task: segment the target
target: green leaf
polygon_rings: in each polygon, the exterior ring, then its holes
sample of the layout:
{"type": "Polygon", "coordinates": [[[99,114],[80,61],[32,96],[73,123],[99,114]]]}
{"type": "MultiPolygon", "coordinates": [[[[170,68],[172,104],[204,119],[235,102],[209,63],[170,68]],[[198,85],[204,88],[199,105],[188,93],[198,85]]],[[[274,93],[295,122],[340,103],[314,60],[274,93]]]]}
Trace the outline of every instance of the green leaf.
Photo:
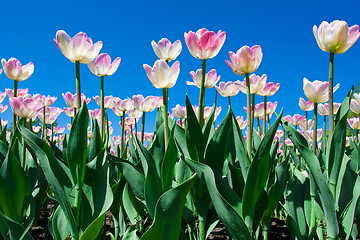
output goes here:
{"type": "Polygon", "coordinates": [[[172,188],[172,184],[174,180],[174,175],[175,165],[177,158],[178,154],[174,139],[174,136],[175,124],[174,124],[170,133],[168,146],[163,160],[162,163],[161,170],[162,186],[163,192],[165,192],[170,189],[172,188]]]}
{"type": "Polygon", "coordinates": [[[307,143],[305,139],[296,129],[287,123],[288,122],[283,121],[282,123],[285,130],[288,134],[295,147],[298,149],[305,161],[308,165],[310,172],[313,176],[318,190],[320,194],[320,198],[324,212],[326,220],[327,226],[327,236],[330,238],[337,238],[339,231],[337,217],[336,213],[335,200],[323,175],[319,162],[317,158],[314,154],[309,148],[307,143]],[[306,146],[302,143],[306,142],[306,146]]]}
{"type": "Polygon", "coordinates": [[[0,211],[0,216],[9,229],[9,235],[11,240],[34,240],[30,234],[28,233],[28,229],[26,229],[20,224],[15,221],[14,221],[6,216],[0,211]]]}
{"type": "Polygon", "coordinates": [[[210,114],[203,127],[203,141],[206,145],[208,142],[210,134],[214,127],[214,122],[216,106],[216,101],[215,101],[210,114]]]}
{"type": "Polygon", "coordinates": [[[353,190],[353,197],[350,205],[346,211],[342,220],[342,225],[346,234],[346,239],[350,239],[352,229],[354,224],[355,212],[356,208],[359,204],[360,194],[360,188],[358,187],[360,184],[360,176],[357,176],[355,184],[353,190]]]}
{"type": "Polygon", "coordinates": [[[330,148],[328,152],[328,167],[329,181],[330,185],[335,186],[338,180],[338,177],[343,158],[345,152],[346,138],[347,118],[352,91],[351,89],[347,96],[341,105],[336,116],[336,122],[334,132],[331,141],[330,148]]]}
{"type": "Polygon", "coordinates": [[[62,208],[70,229],[72,233],[72,236],[77,237],[78,235],[75,219],[66,193],[64,188],[67,186],[72,184],[68,182],[67,174],[64,169],[61,162],[56,159],[47,143],[31,132],[24,128],[25,127],[20,126],[19,129],[27,144],[32,150],[35,154],[42,168],[50,187],[56,198],[56,199],[62,208]]]}
{"type": "Polygon", "coordinates": [[[246,179],[244,192],[242,198],[242,202],[243,216],[246,224],[254,233],[259,225],[259,221],[254,221],[254,217],[256,209],[256,205],[259,200],[261,193],[265,188],[270,172],[270,153],[274,137],[279,125],[282,114],[282,110],[277,119],[265,135],[259,145],[252,162],[246,179]]]}
{"type": "Polygon", "coordinates": [[[187,96],[186,97],[186,108],[187,112],[186,125],[185,132],[187,149],[191,159],[193,159],[200,162],[203,162],[204,154],[204,148],[202,131],[201,129],[198,121],[191,104],[187,96]]]}
{"type": "Polygon", "coordinates": [[[82,185],[84,179],[86,162],[87,146],[87,129],[88,125],[89,115],[86,105],[87,104],[83,104],[79,111],[76,115],[71,127],[67,148],[67,158],[68,164],[73,180],[75,184],[82,185]]]}
{"type": "Polygon", "coordinates": [[[50,217],[48,226],[53,238],[57,240],[60,240],[69,239],[70,236],[74,236],[71,233],[71,226],[69,226],[69,221],[68,223],[67,218],[61,206],[58,206],[54,213],[50,217]]]}
{"type": "Polygon", "coordinates": [[[15,158],[14,151],[14,146],[8,153],[6,158],[0,169],[0,208],[5,215],[14,221],[20,224],[23,222],[27,209],[28,209],[31,198],[32,197],[30,184],[26,175],[23,169],[20,165],[19,160],[15,158]]]}
{"type": "MultiPolygon", "coordinates": [[[[250,167],[250,163],[248,158],[247,151],[246,142],[242,134],[242,132],[240,128],[234,115],[233,116],[232,120],[233,132],[233,138],[234,136],[233,142],[235,146],[236,154],[238,160],[238,164],[242,172],[243,178],[244,179],[246,179],[250,167]]],[[[231,145],[232,143],[231,138],[229,142],[231,145]]]]}
{"type": "Polygon", "coordinates": [[[204,162],[214,170],[212,171],[221,171],[223,167],[226,156],[227,150],[227,145],[229,138],[229,132],[231,125],[232,117],[233,113],[229,107],[229,110],[223,121],[218,128],[212,138],[209,142],[206,149],[205,160],[204,162]]]}
{"type": "Polygon", "coordinates": [[[96,120],[92,130],[92,137],[88,146],[87,151],[87,159],[86,161],[87,163],[93,160],[104,148],[104,144],[101,138],[100,133],[99,126],[97,122],[96,120]]]}
{"type": "Polygon", "coordinates": [[[181,228],[182,210],[186,200],[186,196],[196,179],[196,173],[192,177],[180,185],[164,193],[159,199],[156,205],[155,216],[153,224],[150,227],[140,239],[143,240],[166,239],[167,240],[178,240],[181,228]]]}
{"type": "Polygon", "coordinates": [[[220,219],[223,223],[230,234],[232,238],[239,240],[245,240],[252,239],[250,233],[241,216],[241,200],[237,194],[228,186],[224,179],[220,176],[215,174],[210,167],[202,163],[196,162],[189,159],[185,159],[186,163],[197,173],[201,181],[207,188],[213,204],[216,211],[220,219]]]}

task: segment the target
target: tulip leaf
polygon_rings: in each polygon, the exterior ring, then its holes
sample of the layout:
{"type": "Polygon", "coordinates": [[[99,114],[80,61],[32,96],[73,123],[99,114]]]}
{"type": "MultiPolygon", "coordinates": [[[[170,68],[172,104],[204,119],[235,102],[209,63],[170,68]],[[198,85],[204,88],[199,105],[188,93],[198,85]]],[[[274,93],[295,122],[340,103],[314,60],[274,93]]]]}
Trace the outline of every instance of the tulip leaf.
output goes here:
{"type": "Polygon", "coordinates": [[[234,115],[233,115],[232,119],[233,133],[233,142],[231,138],[229,141],[229,144],[234,144],[235,152],[236,150],[236,155],[238,160],[238,164],[242,172],[243,178],[244,179],[246,179],[250,165],[247,153],[246,142],[242,134],[242,132],[240,128],[234,115]]]}
{"type": "Polygon", "coordinates": [[[320,198],[323,208],[326,220],[327,226],[327,236],[334,239],[338,236],[339,230],[336,212],[335,200],[328,186],[321,169],[318,159],[314,154],[309,148],[308,146],[303,144],[306,140],[296,129],[286,122],[284,120],[282,123],[285,130],[288,134],[291,140],[302,156],[307,164],[310,170],[310,174],[312,174],[314,178],[317,188],[320,194],[320,198]]]}
{"type": "Polygon", "coordinates": [[[63,211],[66,221],[70,225],[69,228],[72,233],[72,236],[76,237],[78,236],[77,227],[74,216],[72,212],[71,206],[68,199],[68,196],[65,191],[65,188],[68,184],[67,179],[67,174],[64,169],[61,165],[62,163],[55,158],[52,151],[46,142],[45,142],[33,133],[21,126],[19,126],[20,131],[26,142],[26,143],[32,150],[35,154],[42,168],[46,178],[49,183],[49,187],[54,194],[63,211]]]}
{"type": "Polygon", "coordinates": [[[226,159],[227,148],[227,144],[229,139],[229,131],[231,126],[232,116],[233,114],[230,107],[229,111],[209,142],[206,149],[205,159],[205,163],[213,169],[213,171],[221,171],[223,167],[225,159],[226,159]]]}
{"type": "Polygon", "coordinates": [[[145,199],[144,194],[145,178],[144,174],[139,171],[135,166],[128,161],[126,161],[112,155],[109,155],[109,156],[111,160],[119,169],[120,170],[127,181],[131,189],[137,198],[141,199],[145,199]]]}
{"type": "Polygon", "coordinates": [[[360,184],[360,176],[357,176],[355,184],[353,190],[353,195],[352,200],[349,207],[345,210],[345,212],[344,216],[342,220],[342,225],[346,234],[346,239],[350,239],[351,234],[354,223],[354,220],[356,209],[359,205],[360,193],[360,188],[358,187],[360,184]]]}
{"type": "Polygon", "coordinates": [[[87,148],[87,129],[88,125],[89,115],[86,105],[87,104],[83,104],[79,111],[76,115],[71,127],[67,148],[67,158],[68,164],[73,180],[75,184],[82,185],[84,180],[86,160],[87,148]]]}
{"type": "Polygon", "coordinates": [[[156,205],[155,215],[153,224],[150,227],[140,239],[143,240],[165,239],[168,240],[178,240],[179,238],[181,228],[182,212],[186,199],[186,196],[190,189],[193,185],[196,179],[196,173],[192,177],[178,186],[169,190],[162,195],[159,199],[156,205]]]}
{"type": "Polygon", "coordinates": [[[86,154],[87,159],[86,161],[87,163],[93,160],[104,148],[104,144],[101,138],[99,127],[99,126],[96,120],[94,125],[93,123],[92,135],[92,139],[91,137],[90,142],[87,149],[87,156],[86,154]]]}
{"type": "MultiPolygon", "coordinates": [[[[31,199],[31,187],[28,179],[23,169],[20,165],[20,161],[15,157],[14,152],[14,147],[12,147],[3,163],[0,169],[0,208],[4,214],[6,216],[18,223],[21,224],[23,221],[31,199]]],[[[17,145],[17,141],[15,141],[15,145],[17,145]]]]}
{"type": "Polygon", "coordinates": [[[162,186],[163,192],[165,192],[170,189],[172,188],[172,184],[174,180],[175,171],[174,173],[174,171],[177,158],[178,154],[174,139],[175,122],[173,126],[169,137],[169,141],[167,149],[164,158],[162,162],[161,170],[162,186]]]}
{"type": "Polygon", "coordinates": [[[34,240],[28,231],[28,229],[25,229],[22,225],[3,214],[4,213],[0,211],[0,217],[4,222],[5,223],[9,230],[9,236],[11,240],[34,240]]]}
{"type": "MultiPolygon", "coordinates": [[[[330,148],[328,154],[328,164],[329,182],[330,186],[336,186],[340,169],[345,151],[346,139],[347,118],[351,96],[353,91],[351,89],[347,96],[341,105],[336,116],[336,122],[334,132],[331,141],[330,148]]],[[[332,193],[335,194],[335,191],[332,193]]]]}
{"type": "Polygon", "coordinates": [[[210,167],[202,163],[196,162],[190,159],[185,158],[185,162],[197,173],[202,183],[206,186],[210,196],[215,209],[220,219],[223,223],[230,234],[232,238],[239,240],[245,240],[252,239],[250,233],[241,216],[241,200],[238,195],[234,192],[220,175],[215,173],[210,167]]]}
{"type": "Polygon", "coordinates": [[[51,216],[48,224],[50,232],[55,240],[72,239],[69,237],[74,235],[71,232],[71,228],[68,224],[67,218],[61,206],[58,206],[54,213],[51,216]]]}
{"type": "Polygon", "coordinates": [[[203,134],[196,116],[194,112],[193,108],[187,96],[186,97],[186,106],[187,114],[185,132],[187,149],[191,159],[193,159],[200,162],[203,162],[204,154],[203,134]]]}
{"type": "Polygon", "coordinates": [[[147,164],[147,168],[145,171],[145,198],[146,206],[148,210],[151,217],[153,218],[155,213],[155,209],[156,203],[163,192],[162,191],[162,185],[161,178],[156,168],[156,164],[153,158],[146,148],[141,143],[138,138],[135,138],[135,143],[140,156],[141,161],[146,163],[147,164]]]}
{"type": "Polygon", "coordinates": [[[211,131],[214,127],[215,112],[216,108],[216,101],[215,101],[210,114],[203,127],[203,142],[207,145],[206,143],[208,142],[211,131]]]}
{"type": "Polygon", "coordinates": [[[249,169],[242,198],[242,202],[243,216],[245,220],[246,225],[255,232],[257,228],[259,223],[258,221],[254,221],[255,217],[256,205],[259,200],[259,197],[261,197],[261,193],[265,188],[271,168],[270,167],[270,153],[274,137],[279,125],[282,114],[282,110],[281,112],[274,124],[273,124],[260,143],[249,169]]]}

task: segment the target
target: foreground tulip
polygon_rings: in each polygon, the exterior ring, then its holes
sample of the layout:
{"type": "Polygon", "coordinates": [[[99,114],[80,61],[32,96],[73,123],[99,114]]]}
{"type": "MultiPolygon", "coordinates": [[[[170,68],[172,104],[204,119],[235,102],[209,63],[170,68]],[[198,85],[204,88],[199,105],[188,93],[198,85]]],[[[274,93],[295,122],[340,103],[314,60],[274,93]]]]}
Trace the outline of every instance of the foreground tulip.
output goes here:
{"type": "Polygon", "coordinates": [[[34,64],[32,63],[31,62],[23,66],[21,65],[20,61],[15,58],[11,58],[7,61],[3,58],[1,61],[4,71],[4,72],[8,78],[13,80],[16,81],[23,81],[27,79],[33,74],[34,68],[34,64]]]}
{"type": "Polygon", "coordinates": [[[42,107],[42,104],[40,104],[35,101],[30,97],[26,98],[20,97],[14,97],[9,99],[10,105],[15,115],[19,117],[26,118],[26,119],[33,118],[38,112],[42,107]]]}
{"type": "MultiPolygon", "coordinates": [[[[303,83],[303,89],[306,96],[311,102],[316,103],[322,103],[328,101],[329,97],[328,92],[329,94],[329,87],[328,89],[329,84],[330,83],[316,80],[312,82],[311,82],[306,78],[304,76],[303,83]]],[[[333,92],[334,92],[339,88],[340,84],[338,84],[333,88],[333,92]]]]}
{"type": "Polygon", "coordinates": [[[190,31],[184,34],[186,44],[192,56],[196,58],[203,59],[207,59],[215,57],[217,55],[224,43],[226,38],[226,33],[219,30],[218,33],[202,28],[195,32],[190,31]]]}
{"type": "Polygon", "coordinates": [[[151,43],[152,46],[154,51],[158,58],[164,60],[168,62],[176,59],[177,57],[180,53],[182,49],[182,46],[180,40],[175,41],[173,44],[166,38],[163,38],[157,43],[153,40],[151,43]]]}
{"type": "MultiPolygon", "coordinates": [[[[334,112],[333,105],[333,82],[334,60],[335,53],[340,54],[346,52],[357,40],[360,36],[359,30],[359,26],[355,25],[349,28],[347,22],[343,21],[336,20],[330,23],[323,21],[320,25],[318,29],[317,26],[313,26],[313,32],[319,47],[322,50],[330,53],[329,74],[329,88],[328,92],[329,106],[329,133],[330,139],[332,138],[334,126],[334,120],[333,116],[334,112]]],[[[336,190],[332,189],[333,196],[336,190]]]]}
{"type": "Polygon", "coordinates": [[[99,52],[103,45],[101,41],[96,42],[98,43],[93,44],[92,40],[85,33],[81,32],[77,33],[72,39],[64,30],[59,30],[56,34],[56,39],[55,37],[54,42],[59,49],[70,61],[75,63],[76,79],[77,106],[79,109],[81,106],[81,98],[80,75],[80,63],[84,63],[87,64],[94,60],[96,56],[98,56],[99,52]]]}

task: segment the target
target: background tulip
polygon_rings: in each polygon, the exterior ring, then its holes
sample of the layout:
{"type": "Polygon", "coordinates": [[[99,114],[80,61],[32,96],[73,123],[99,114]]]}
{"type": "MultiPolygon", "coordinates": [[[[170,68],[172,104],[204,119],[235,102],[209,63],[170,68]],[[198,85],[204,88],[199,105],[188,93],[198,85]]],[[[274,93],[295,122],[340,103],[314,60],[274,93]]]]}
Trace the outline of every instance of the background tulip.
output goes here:
{"type": "MultiPolygon", "coordinates": [[[[320,81],[316,80],[312,82],[311,82],[306,78],[304,76],[303,83],[303,89],[306,96],[311,102],[316,103],[320,103],[328,101],[328,97],[329,88],[328,90],[329,83],[327,82],[320,81]]],[[[333,88],[333,92],[334,92],[339,88],[340,84],[338,84],[333,88]]]]}
{"type": "Polygon", "coordinates": [[[170,61],[175,60],[180,53],[181,53],[182,47],[180,40],[175,41],[173,44],[166,38],[163,38],[157,43],[153,40],[151,43],[152,46],[154,51],[158,58],[169,62],[170,61]]]}
{"type": "MultiPolygon", "coordinates": [[[[206,88],[210,88],[214,87],[217,82],[219,81],[221,76],[219,75],[218,77],[216,70],[217,69],[211,69],[205,76],[205,80],[204,87],[206,88]]],[[[192,71],[191,70],[190,74],[193,80],[193,82],[187,81],[186,82],[187,85],[194,85],[198,87],[199,88],[201,88],[202,74],[202,69],[198,69],[196,72],[192,71]]]]}
{"type": "MultiPolygon", "coordinates": [[[[250,85],[250,93],[253,94],[258,93],[262,91],[266,85],[267,75],[265,74],[264,73],[261,77],[255,74],[251,74],[249,77],[250,85]]],[[[247,93],[246,84],[246,80],[245,78],[243,82],[239,81],[236,81],[236,84],[238,84],[240,88],[240,92],[241,91],[245,94],[247,93]]]]}
{"type": "Polygon", "coordinates": [[[19,117],[26,118],[28,119],[34,117],[42,107],[42,104],[37,103],[30,97],[26,98],[20,97],[14,97],[9,99],[10,105],[15,115],[17,115],[19,117]]]}
{"type": "Polygon", "coordinates": [[[7,61],[3,58],[1,61],[4,71],[5,75],[10,79],[17,81],[23,81],[27,79],[33,74],[34,68],[34,64],[30,62],[23,66],[21,65],[20,61],[15,58],[11,58],[7,61]]]}
{"type": "Polygon", "coordinates": [[[230,68],[238,75],[244,75],[247,73],[251,73],[255,72],[258,68],[262,60],[263,56],[263,54],[260,45],[256,45],[252,47],[246,46],[241,47],[236,53],[236,54],[230,51],[229,53],[230,61],[226,60],[225,61],[230,68]]]}
{"type": "Polygon", "coordinates": [[[155,88],[170,88],[174,86],[177,80],[180,70],[180,63],[181,62],[177,61],[170,67],[164,60],[157,60],[152,68],[150,65],[144,64],[143,66],[149,79],[155,88]]]}
{"type": "Polygon", "coordinates": [[[102,53],[96,57],[93,61],[87,64],[88,67],[93,74],[97,76],[110,76],[115,73],[119,66],[121,59],[122,58],[118,57],[111,63],[111,58],[109,54],[105,53],[102,53]]]}

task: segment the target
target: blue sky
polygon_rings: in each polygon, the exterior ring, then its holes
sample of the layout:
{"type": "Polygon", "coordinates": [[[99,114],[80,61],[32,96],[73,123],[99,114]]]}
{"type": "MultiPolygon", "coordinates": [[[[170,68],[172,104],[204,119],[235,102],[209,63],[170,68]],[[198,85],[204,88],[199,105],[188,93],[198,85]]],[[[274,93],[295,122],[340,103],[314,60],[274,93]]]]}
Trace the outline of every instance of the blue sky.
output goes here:
{"type": "MultiPolygon", "coordinates": [[[[302,80],[304,76],[311,80],[328,80],[329,53],[319,50],[312,31],[314,25],[319,26],[322,21],[345,20],[349,25],[360,24],[359,9],[360,5],[359,1],[257,1],[111,1],[107,0],[97,1],[5,1],[2,5],[1,16],[3,20],[1,28],[0,49],[0,58],[16,57],[23,64],[33,62],[35,66],[34,74],[27,80],[19,83],[19,88],[28,88],[31,94],[39,93],[59,97],[53,106],[66,107],[61,94],[67,91],[75,93],[75,66],[58,49],[52,41],[57,30],[65,30],[71,37],[82,30],[95,42],[100,40],[104,43],[101,52],[109,53],[112,58],[121,57],[121,61],[118,71],[112,76],[105,78],[105,95],[111,95],[122,98],[131,97],[136,94],[151,95],[161,95],[162,91],[153,87],[143,68],[143,64],[153,65],[157,58],[150,44],[152,40],[158,41],[165,36],[172,42],[178,39],[182,41],[183,49],[177,60],[180,60],[180,74],[176,85],[169,90],[170,109],[177,104],[185,105],[185,94],[189,95],[192,104],[198,104],[199,89],[194,86],[187,86],[185,82],[191,80],[189,72],[201,68],[201,60],[193,58],[188,51],[184,39],[184,32],[195,31],[203,27],[216,32],[220,30],[225,31],[227,35],[225,43],[217,56],[207,61],[207,71],[215,68],[221,76],[221,81],[230,81],[243,80],[242,76],[236,76],[225,63],[229,51],[235,52],[244,45],[261,45],[264,59],[255,74],[268,74],[268,81],[282,84],[279,91],[267,100],[278,101],[278,112],[283,107],[285,115],[299,113],[304,114],[298,106],[299,97],[305,97],[302,88],[302,80]]],[[[335,102],[341,102],[353,85],[359,82],[360,54],[360,42],[356,42],[346,53],[335,55],[334,83],[340,83],[340,87],[335,94],[335,102]]],[[[88,98],[100,94],[100,79],[92,74],[85,64],[81,64],[82,91],[88,98]]],[[[235,115],[247,115],[243,109],[246,104],[246,96],[241,93],[231,99],[235,115]]],[[[1,84],[0,92],[7,88],[13,88],[13,82],[2,73],[0,77],[1,84]]],[[[110,111],[108,113],[116,134],[120,134],[119,118],[110,111]]],[[[207,89],[205,105],[209,106],[213,104],[216,89],[207,89]]],[[[147,131],[152,131],[156,113],[147,114],[147,131]]],[[[223,106],[223,111],[219,118],[223,118],[227,109],[227,100],[219,95],[217,104],[223,106]]],[[[59,124],[64,126],[70,120],[63,112],[59,117],[59,124]]],[[[6,120],[11,120],[11,110],[9,109],[0,116],[6,120]]],[[[89,109],[99,108],[93,100],[88,105],[89,109]]],[[[257,96],[257,103],[263,100],[257,96]]],[[[3,104],[8,104],[7,98],[3,104]]]]}

